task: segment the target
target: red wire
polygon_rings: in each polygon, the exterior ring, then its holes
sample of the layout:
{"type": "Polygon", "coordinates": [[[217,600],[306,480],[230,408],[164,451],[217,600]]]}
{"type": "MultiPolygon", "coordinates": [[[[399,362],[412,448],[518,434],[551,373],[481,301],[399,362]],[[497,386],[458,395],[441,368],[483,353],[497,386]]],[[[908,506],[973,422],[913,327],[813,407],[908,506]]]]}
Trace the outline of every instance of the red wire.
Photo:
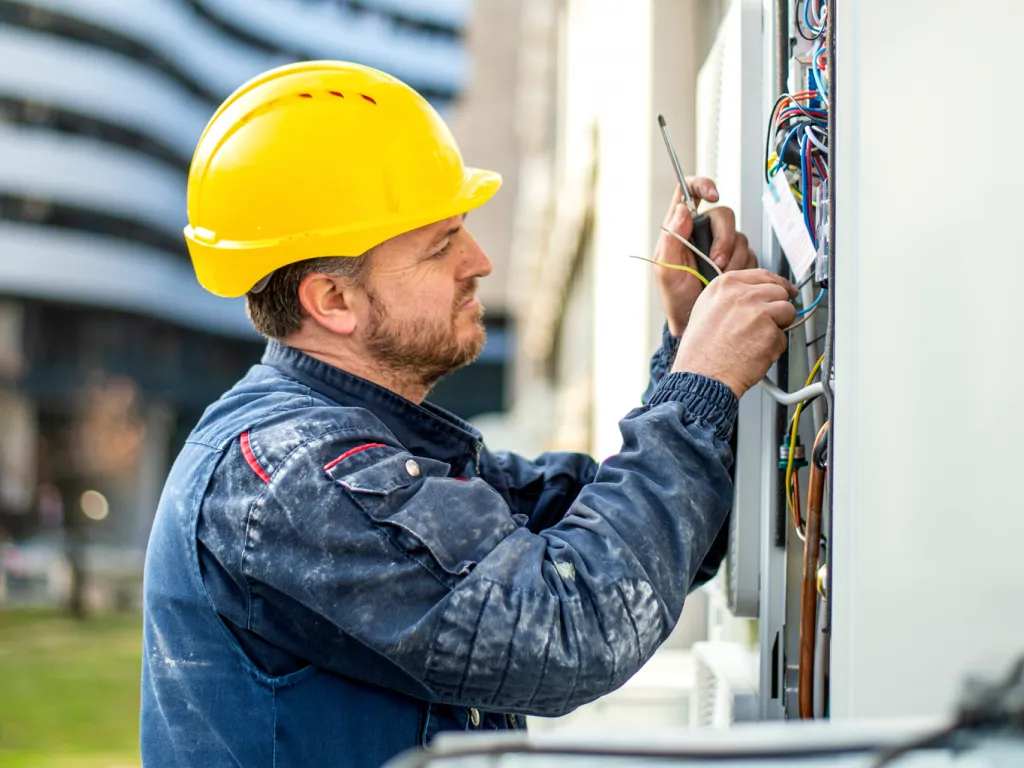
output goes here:
{"type": "Polygon", "coordinates": [[[794,117],[805,116],[809,114],[815,117],[824,118],[828,115],[823,110],[786,108],[776,119],[776,124],[780,125],[787,120],[794,117]]]}
{"type": "Polygon", "coordinates": [[[813,162],[818,173],[820,178],[824,179],[826,175],[826,170],[818,155],[813,157],[813,162]]]}

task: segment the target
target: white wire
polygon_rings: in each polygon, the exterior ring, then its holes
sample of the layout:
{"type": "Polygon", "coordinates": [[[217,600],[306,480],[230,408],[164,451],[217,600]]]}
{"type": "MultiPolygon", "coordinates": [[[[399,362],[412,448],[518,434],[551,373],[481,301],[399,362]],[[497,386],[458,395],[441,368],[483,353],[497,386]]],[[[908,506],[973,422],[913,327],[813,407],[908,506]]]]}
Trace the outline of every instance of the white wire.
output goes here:
{"type": "Polygon", "coordinates": [[[805,131],[810,141],[821,151],[826,154],[829,152],[828,147],[821,142],[815,135],[809,126],[805,131]]]}
{"type": "Polygon", "coordinates": [[[791,393],[783,390],[766,377],[759,382],[762,388],[774,399],[782,405],[795,405],[810,399],[813,397],[823,394],[823,387],[820,381],[791,393]]]}
{"type": "Polygon", "coordinates": [[[722,270],[717,264],[704,254],[691,243],[687,240],[683,238],[677,233],[662,226],[661,230],[671,235],[685,245],[698,256],[711,266],[719,277],[723,274],[722,270]]]}

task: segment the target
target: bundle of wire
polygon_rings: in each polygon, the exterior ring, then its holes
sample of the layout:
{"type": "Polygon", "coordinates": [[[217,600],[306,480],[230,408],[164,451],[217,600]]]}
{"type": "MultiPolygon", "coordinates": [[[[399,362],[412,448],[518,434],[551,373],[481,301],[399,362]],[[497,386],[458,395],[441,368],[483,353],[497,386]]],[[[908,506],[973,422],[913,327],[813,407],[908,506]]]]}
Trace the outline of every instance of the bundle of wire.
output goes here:
{"type": "MultiPolygon", "coordinates": [[[[781,94],[772,109],[766,139],[765,178],[769,183],[776,174],[784,172],[801,210],[805,227],[815,248],[821,248],[819,235],[825,227],[825,200],[828,194],[827,158],[829,150],[827,98],[828,90],[827,73],[827,7],[824,0],[804,0],[797,16],[797,30],[804,39],[813,42],[809,58],[807,89],[798,92],[781,94]]],[[[787,504],[792,512],[798,535],[803,533],[799,517],[798,487],[799,481],[793,464],[800,419],[806,402],[797,406],[792,420],[785,480],[787,504]]],[[[791,328],[797,327],[810,319],[821,303],[825,293],[823,288],[811,303],[798,312],[798,320],[791,328]]],[[[807,379],[807,385],[811,384],[822,363],[820,358],[807,379]]]]}

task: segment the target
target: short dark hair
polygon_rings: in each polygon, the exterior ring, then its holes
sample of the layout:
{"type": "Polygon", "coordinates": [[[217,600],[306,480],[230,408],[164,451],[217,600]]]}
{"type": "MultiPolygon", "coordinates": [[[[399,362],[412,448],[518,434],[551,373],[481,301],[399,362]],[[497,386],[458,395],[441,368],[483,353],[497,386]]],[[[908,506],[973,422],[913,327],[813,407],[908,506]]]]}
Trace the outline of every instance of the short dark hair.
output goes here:
{"type": "Polygon", "coordinates": [[[299,261],[285,266],[275,271],[263,290],[246,294],[248,316],[258,333],[268,338],[282,341],[300,329],[302,321],[308,315],[299,300],[298,291],[301,282],[309,275],[319,273],[346,278],[357,286],[363,286],[368,271],[371,252],[355,257],[322,257],[299,261]]]}

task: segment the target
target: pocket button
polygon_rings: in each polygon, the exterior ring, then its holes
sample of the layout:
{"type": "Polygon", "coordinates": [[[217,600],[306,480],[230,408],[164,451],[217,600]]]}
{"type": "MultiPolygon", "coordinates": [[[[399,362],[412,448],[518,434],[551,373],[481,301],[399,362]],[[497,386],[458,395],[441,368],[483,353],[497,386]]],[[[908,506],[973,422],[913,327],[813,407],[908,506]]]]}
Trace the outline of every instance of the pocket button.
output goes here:
{"type": "Polygon", "coordinates": [[[409,459],[405,464],[405,468],[408,474],[412,477],[419,477],[421,472],[420,468],[417,462],[413,459],[409,459]]]}
{"type": "Polygon", "coordinates": [[[481,720],[481,716],[479,710],[475,708],[469,709],[470,721],[473,727],[479,727],[481,720]]]}

